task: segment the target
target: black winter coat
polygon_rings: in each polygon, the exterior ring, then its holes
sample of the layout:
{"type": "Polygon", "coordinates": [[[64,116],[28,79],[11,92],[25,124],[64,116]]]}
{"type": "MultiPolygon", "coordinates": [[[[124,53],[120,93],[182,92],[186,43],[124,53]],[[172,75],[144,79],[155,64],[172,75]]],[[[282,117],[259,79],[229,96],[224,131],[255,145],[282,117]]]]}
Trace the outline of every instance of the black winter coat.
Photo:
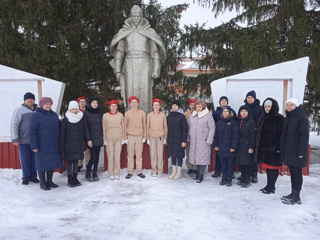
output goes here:
{"type": "MultiPolygon", "coordinates": [[[[222,109],[223,111],[222,107],[218,106],[220,107],[217,107],[216,111],[214,111],[212,115],[215,121],[216,124],[219,120],[223,119],[222,118],[222,109]]],[[[237,119],[237,115],[235,111],[231,108],[231,110],[233,113],[234,114],[233,119],[235,120],[237,119]]]]}
{"type": "Polygon", "coordinates": [[[252,118],[255,122],[257,124],[259,120],[262,113],[262,107],[260,105],[260,101],[259,99],[255,99],[255,102],[251,104],[247,103],[246,98],[244,101],[245,105],[249,107],[250,108],[250,112],[252,116],[252,118]]]}
{"type": "Polygon", "coordinates": [[[82,160],[84,157],[84,152],[87,147],[87,141],[90,140],[88,130],[86,124],[86,118],[82,117],[80,121],[76,123],[71,123],[66,116],[61,120],[60,135],[60,145],[59,149],[60,153],[64,153],[65,161],[82,160]]]}
{"type": "Polygon", "coordinates": [[[300,106],[296,108],[290,112],[286,111],[286,116],[284,119],[283,128],[281,136],[280,145],[281,143],[280,149],[282,158],[284,163],[289,166],[296,167],[304,167],[307,165],[308,153],[309,129],[309,123],[303,108],[301,104],[300,106]],[[299,156],[303,156],[303,158],[299,158],[299,156]]]}
{"type": "MultiPolygon", "coordinates": [[[[282,166],[281,155],[276,151],[280,151],[280,140],[284,117],[278,113],[279,109],[278,102],[272,98],[268,98],[263,102],[268,100],[272,101],[272,106],[268,114],[262,107],[262,115],[257,125],[256,147],[255,152],[255,162],[262,163],[272,166],[282,166]]],[[[262,104],[264,107],[264,103],[262,104]]]]}
{"type": "Polygon", "coordinates": [[[221,158],[234,157],[236,157],[236,151],[231,153],[230,148],[237,150],[239,141],[239,130],[236,121],[234,121],[232,117],[227,119],[222,118],[221,120],[217,122],[215,135],[214,140],[213,147],[219,147],[219,151],[217,151],[217,155],[221,158]]]}
{"type": "Polygon", "coordinates": [[[185,154],[185,148],[180,147],[182,142],[183,142],[187,143],[188,129],[188,125],[186,119],[184,115],[178,112],[172,112],[168,115],[167,119],[168,131],[167,141],[167,145],[168,157],[175,158],[184,158],[185,154]]]}
{"type": "Polygon", "coordinates": [[[101,109],[99,105],[96,109],[95,109],[90,106],[91,105],[86,105],[86,111],[84,112],[84,116],[86,119],[86,121],[89,135],[88,139],[92,141],[93,147],[99,147],[103,146],[103,137],[102,120],[101,109]]]}
{"type": "MultiPolygon", "coordinates": [[[[237,151],[237,155],[236,162],[242,165],[253,165],[254,163],[254,153],[250,154],[249,152],[248,154],[249,148],[255,149],[256,129],[255,130],[256,124],[253,120],[250,111],[248,117],[244,119],[238,118],[237,122],[240,130],[239,142],[239,146],[237,151]]],[[[240,112],[239,115],[240,117],[240,112]]]]}

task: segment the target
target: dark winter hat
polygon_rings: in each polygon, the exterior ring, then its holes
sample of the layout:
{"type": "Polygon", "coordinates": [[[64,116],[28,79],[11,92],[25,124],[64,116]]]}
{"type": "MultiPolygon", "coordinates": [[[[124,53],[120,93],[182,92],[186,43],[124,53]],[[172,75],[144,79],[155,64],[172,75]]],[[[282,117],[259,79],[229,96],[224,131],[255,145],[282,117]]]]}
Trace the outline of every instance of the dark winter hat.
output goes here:
{"type": "Polygon", "coordinates": [[[221,98],[220,96],[219,103],[220,105],[221,100],[225,99],[227,102],[228,104],[228,98],[226,96],[222,96],[221,98]]]}
{"type": "Polygon", "coordinates": [[[230,106],[226,106],[222,108],[224,109],[222,110],[226,109],[230,112],[228,113],[231,113],[231,107],[230,106]]]}
{"type": "Polygon", "coordinates": [[[242,110],[246,110],[249,114],[250,112],[250,108],[246,105],[244,105],[240,107],[239,110],[239,115],[241,111],[242,110]]]}
{"type": "Polygon", "coordinates": [[[172,103],[172,105],[175,104],[180,108],[181,104],[180,101],[176,100],[175,99],[172,103]]]}
{"type": "Polygon", "coordinates": [[[97,101],[98,102],[97,98],[95,97],[90,97],[88,101],[88,103],[90,106],[93,101],[97,101]]]}
{"type": "Polygon", "coordinates": [[[256,98],[256,93],[253,89],[252,91],[249,91],[246,96],[246,99],[248,96],[252,96],[255,100],[256,98]]]}
{"type": "Polygon", "coordinates": [[[32,99],[35,100],[35,95],[33,93],[29,92],[25,93],[24,97],[24,101],[28,99],[32,99]]]}
{"type": "Polygon", "coordinates": [[[40,107],[41,107],[42,109],[43,105],[48,104],[48,103],[53,104],[53,102],[51,98],[49,97],[42,97],[39,102],[40,107]]]}

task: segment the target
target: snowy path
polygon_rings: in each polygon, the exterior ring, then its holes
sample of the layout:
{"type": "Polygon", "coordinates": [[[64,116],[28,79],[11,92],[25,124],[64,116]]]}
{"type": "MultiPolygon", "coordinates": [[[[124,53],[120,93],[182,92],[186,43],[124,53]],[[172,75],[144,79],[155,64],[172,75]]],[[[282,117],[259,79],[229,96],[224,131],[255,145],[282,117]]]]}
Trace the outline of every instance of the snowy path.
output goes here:
{"type": "Polygon", "coordinates": [[[140,179],[135,176],[130,180],[123,179],[126,172],[122,169],[122,179],[118,181],[110,181],[107,177],[107,173],[100,173],[101,181],[92,183],[84,182],[82,172],[79,178],[83,186],[71,189],[66,184],[66,176],[55,172],[54,181],[61,187],[47,192],[39,189],[39,185],[29,183],[28,187],[21,185],[21,170],[0,169],[0,239],[108,239],[139,239],[144,240],[163,239],[238,239],[318,239],[320,232],[320,165],[310,165],[311,177],[304,177],[304,183],[302,193],[302,205],[291,206],[282,204],[280,200],[281,196],[289,193],[290,181],[288,176],[279,177],[276,193],[271,195],[264,195],[258,190],[266,185],[266,175],[259,175],[259,183],[252,186],[248,189],[243,189],[235,184],[230,188],[218,184],[220,179],[213,179],[210,174],[206,174],[203,184],[198,184],[186,176],[185,169],[181,181],[169,180],[166,175],[161,179],[151,177],[148,171],[144,171],[147,175],[146,179],[140,179]]]}

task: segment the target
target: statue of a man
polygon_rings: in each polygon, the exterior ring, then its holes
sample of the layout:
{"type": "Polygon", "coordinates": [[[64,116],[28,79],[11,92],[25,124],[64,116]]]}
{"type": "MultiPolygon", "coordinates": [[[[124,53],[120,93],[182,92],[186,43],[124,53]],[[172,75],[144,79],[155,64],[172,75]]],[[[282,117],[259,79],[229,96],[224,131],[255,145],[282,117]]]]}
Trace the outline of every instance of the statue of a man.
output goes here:
{"type": "Polygon", "coordinates": [[[123,26],[115,36],[114,36],[110,46],[110,54],[114,57],[112,65],[116,77],[120,82],[121,94],[126,108],[126,101],[131,96],[137,96],[140,100],[140,108],[147,113],[151,111],[153,79],[156,79],[160,77],[160,73],[161,63],[166,59],[166,49],[159,35],[151,28],[149,23],[146,19],[142,17],[142,11],[140,7],[136,5],[131,8],[130,18],[126,19],[123,26]]]}

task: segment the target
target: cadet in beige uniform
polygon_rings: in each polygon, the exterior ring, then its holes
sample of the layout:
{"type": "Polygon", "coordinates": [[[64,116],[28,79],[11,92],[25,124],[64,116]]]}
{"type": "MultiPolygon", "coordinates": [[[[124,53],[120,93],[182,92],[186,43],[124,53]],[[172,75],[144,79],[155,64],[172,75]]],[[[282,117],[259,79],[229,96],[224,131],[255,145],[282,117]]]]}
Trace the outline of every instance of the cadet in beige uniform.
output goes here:
{"type": "Polygon", "coordinates": [[[163,169],[163,145],[166,144],[167,132],[167,122],[165,114],[162,112],[160,112],[161,100],[157,98],[152,100],[152,106],[154,111],[148,114],[147,119],[147,142],[150,147],[152,174],[153,177],[162,177],[163,169]]]}
{"type": "Polygon", "coordinates": [[[110,179],[113,180],[115,179],[118,180],[120,179],[120,157],[122,146],[124,143],[124,128],[123,115],[117,111],[118,105],[118,100],[112,100],[108,102],[108,106],[110,110],[109,112],[104,114],[102,122],[103,124],[103,131],[104,145],[106,145],[106,149],[108,158],[108,174],[110,179]]]}
{"type": "MultiPolygon", "coordinates": [[[[191,175],[192,174],[193,174],[197,175],[198,171],[196,166],[190,163],[189,158],[190,143],[188,141],[186,148],[186,163],[188,170],[188,172],[187,173],[191,175]]],[[[188,111],[184,114],[186,118],[187,122],[189,122],[190,117],[195,109],[195,103],[198,101],[195,99],[190,99],[188,102],[190,111],[188,111]]]]}
{"type": "Polygon", "coordinates": [[[134,155],[136,155],[136,165],[137,175],[141,178],[145,178],[145,176],[142,172],[142,157],[143,145],[146,141],[146,115],[144,111],[138,109],[139,104],[139,100],[136,96],[132,96],[128,99],[131,109],[125,113],[124,122],[124,131],[125,143],[127,143],[128,173],[125,179],[130,179],[132,176],[134,168],[134,155]]]}

